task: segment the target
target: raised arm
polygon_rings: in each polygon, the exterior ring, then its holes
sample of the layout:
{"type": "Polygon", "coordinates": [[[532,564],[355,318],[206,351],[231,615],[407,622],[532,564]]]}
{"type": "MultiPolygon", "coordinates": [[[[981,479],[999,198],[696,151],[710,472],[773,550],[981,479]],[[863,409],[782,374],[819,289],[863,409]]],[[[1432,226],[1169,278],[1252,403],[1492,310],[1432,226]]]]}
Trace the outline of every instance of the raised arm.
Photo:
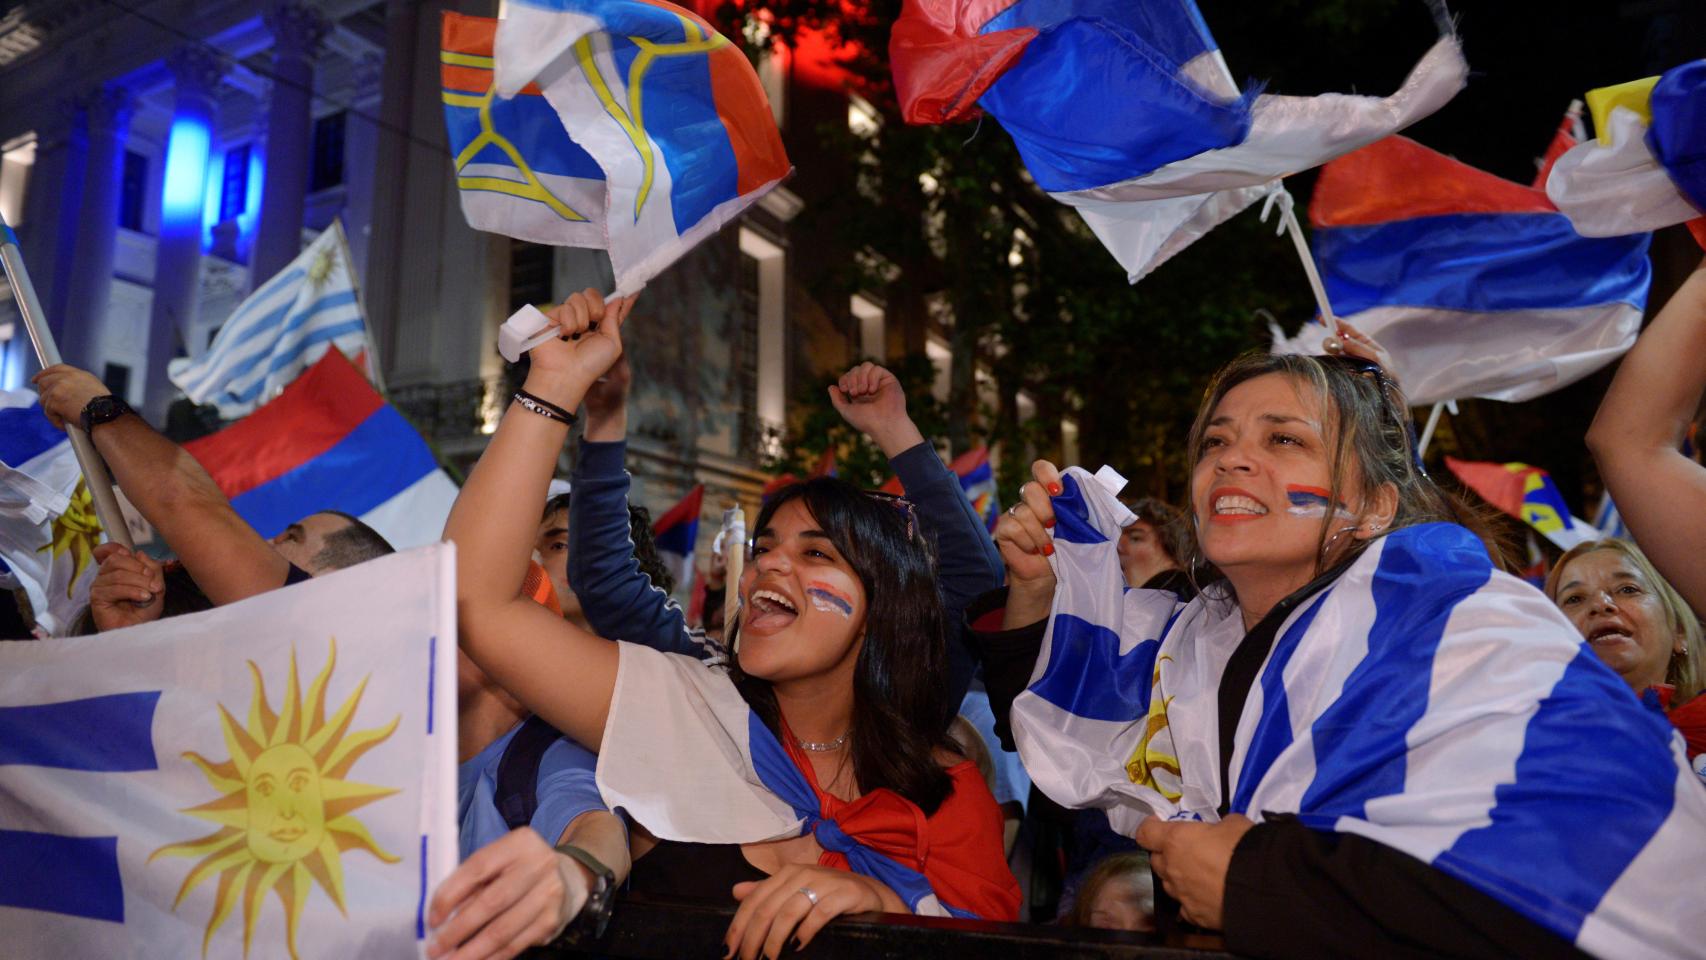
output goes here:
{"type": "MultiPolygon", "coordinates": [[[[538,527],[538,504],[543,502],[558,451],[566,440],[569,422],[531,410],[514,400],[453,506],[444,535],[458,548],[457,581],[460,643],[475,663],[528,708],[567,735],[587,745],[600,744],[615,681],[618,657],[616,645],[582,630],[519,594],[538,527]]],[[[564,335],[534,348],[524,393],[570,414],[580,405],[588,387],[621,355],[621,325],[632,300],[605,301],[590,288],[549,313],[564,335]]]]}
{"type": "Polygon", "coordinates": [[[662,651],[704,657],[715,651],[701,632],[689,629],[682,609],[641,570],[630,533],[628,502],[630,479],[624,465],[627,397],[631,375],[625,358],[619,359],[602,382],[590,387],[584,400],[585,430],[572,481],[569,515],[567,578],[591,627],[602,636],[643,644],[662,651]]]}
{"type": "Polygon", "coordinates": [[[1587,443],[1625,524],[1650,560],[1696,610],[1706,609],[1706,567],[1698,562],[1700,544],[1706,541],[1706,469],[1683,455],[1679,448],[1706,389],[1706,265],[1704,261],[1677,291],[1624,358],[1587,435],[1587,443]]]}
{"type": "MultiPolygon", "coordinates": [[[[138,414],[130,413],[90,429],[91,438],[127,498],[157,530],[210,600],[222,606],[284,585],[289,569],[289,562],[240,517],[200,463],[186,451],[150,427],[138,414]]],[[[77,422],[90,400],[112,393],[96,377],[81,369],[61,364],[42,371],[35,377],[44,411],[56,426],[77,422]]]]}
{"type": "Polygon", "coordinates": [[[877,364],[863,363],[847,371],[829,391],[834,407],[849,424],[867,435],[883,452],[903,484],[923,534],[935,545],[947,626],[948,680],[947,698],[955,709],[967,693],[977,661],[960,628],[964,610],[976,597],[1002,585],[1003,569],[1000,554],[953,473],[949,471],[907,413],[904,392],[894,375],[877,364]]]}

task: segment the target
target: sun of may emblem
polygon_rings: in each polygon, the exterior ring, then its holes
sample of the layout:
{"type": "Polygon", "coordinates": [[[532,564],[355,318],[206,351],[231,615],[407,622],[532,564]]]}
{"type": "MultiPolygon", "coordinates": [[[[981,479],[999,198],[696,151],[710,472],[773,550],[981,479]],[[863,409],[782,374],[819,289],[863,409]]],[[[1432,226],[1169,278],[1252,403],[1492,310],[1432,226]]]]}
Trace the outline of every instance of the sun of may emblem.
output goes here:
{"type": "Polygon", "coordinates": [[[220,705],[220,720],[231,760],[216,764],[191,751],[184,754],[222,795],[207,803],[181,811],[219,825],[209,836],[162,847],[149,856],[201,857],[182,882],[173,906],[174,910],[199,883],[217,877],[215,903],[202,941],[204,957],[212,937],[240,899],[243,903],[245,956],[268,892],[275,892],[284,907],[287,950],[296,958],[296,932],[313,879],[343,913],[345,909],[341,853],[353,849],[365,850],[388,864],[400,859],[380,848],[365,826],[350,813],[398,790],[350,781],[346,776],[359,758],[393,734],[400,716],[381,728],[350,732],[351,723],[367,682],[366,677],[329,719],[324,714],[326,692],[337,650],[333,639],[325,666],[302,699],[293,648],[283,701],[277,714],[270,709],[259,667],[248,662],[255,686],[245,726],[220,705]]]}

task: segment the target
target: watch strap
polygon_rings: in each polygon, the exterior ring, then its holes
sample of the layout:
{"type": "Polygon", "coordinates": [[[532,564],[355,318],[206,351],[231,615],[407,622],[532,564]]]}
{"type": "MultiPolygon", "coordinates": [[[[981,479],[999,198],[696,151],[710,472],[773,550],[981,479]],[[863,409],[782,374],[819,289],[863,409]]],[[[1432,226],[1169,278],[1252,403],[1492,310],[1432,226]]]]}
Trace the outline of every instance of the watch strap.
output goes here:
{"type": "Polygon", "coordinates": [[[110,422],[135,411],[124,399],[112,394],[107,394],[90,399],[80,413],[79,419],[80,425],[87,434],[94,426],[110,422]]]}
{"type": "Polygon", "coordinates": [[[614,872],[592,854],[584,849],[571,843],[563,843],[555,846],[556,851],[569,857],[584,866],[594,876],[594,883],[578,915],[571,922],[564,934],[572,940],[576,940],[587,934],[596,939],[603,936],[612,911],[616,885],[614,872]]]}

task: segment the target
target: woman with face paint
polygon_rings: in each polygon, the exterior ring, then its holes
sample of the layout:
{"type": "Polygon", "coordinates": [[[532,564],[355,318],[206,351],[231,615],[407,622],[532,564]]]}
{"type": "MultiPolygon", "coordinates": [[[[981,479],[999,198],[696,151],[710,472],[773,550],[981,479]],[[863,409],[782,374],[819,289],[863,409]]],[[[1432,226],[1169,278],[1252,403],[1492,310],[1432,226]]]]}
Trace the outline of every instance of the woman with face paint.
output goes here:
{"type": "Polygon", "coordinates": [[[1224,932],[1229,951],[1263,957],[1695,956],[1706,926],[1699,886],[1674,881],[1706,859],[1706,798],[1671,731],[1583,646],[1579,634],[1535,589],[1494,568],[1479,537],[1454,522],[1454,507],[1416,465],[1406,403],[1378,365],[1356,358],[1247,355],[1222,369],[1207,391],[1191,434],[1191,562],[1208,561],[1224,576],[1186,604],[1159,590],[1102,594],[1121,580],[1112,539],[1130,514],[1090,475],[1041,463],[995,534],[1010,575],[1000,650],[1029,630],[1038,661],[1010,719],[1033,782],[1065,806],[1106,808],[1112,824],[1151,851],[1162,930],[1179,920],[1224,932]]]}
{"type": "Polygon", "coordinates": [[[1706,755],[1706,698],[1701,698],[1705,661],[1700,620],[1636,545],[1624,540],[1606,539],[1579,544],[1563,555],[1547,576],[1545,592],[1575,625],[1596,655],[1646,700],[1663,711],[1686,738],[1691,760],[1706,755]]]}
{"type": "MultiPolygon", "coordinates": [[[[596,637],[518,597],[538,516],[526,506],[541,500],[576,406],[621,353],[622,326],[632,301],[605,301],[589,289],[550,313],[563,335],[534,349],[528,378],[452,509],[445,536],[457,544],[460,643],[477,664],[535,714],[578,742],[600,748],[598,783],[608,805],[627,811],[638,826],[631,885],[650,894],[740,903],[724,943],[727,955],[778,957],[791,939],[807,943],[828,920],[845,913],[887,911],[1013,919],[1020,894],[1003,855],[1001,813],[974,764],[958,755],[946,735],[944,622],[933,557],[908,503],[864,493],[837,479],[818,479],[784,489],[769,500],[755,522],[750,558],[737,585],[743,611],[727,631],[732,659],[723,665],[596,637]]],[[[429,911],[434,956],[484,956],[484,903],[526,893],[500,876],[438,890],[429,911]]]]}

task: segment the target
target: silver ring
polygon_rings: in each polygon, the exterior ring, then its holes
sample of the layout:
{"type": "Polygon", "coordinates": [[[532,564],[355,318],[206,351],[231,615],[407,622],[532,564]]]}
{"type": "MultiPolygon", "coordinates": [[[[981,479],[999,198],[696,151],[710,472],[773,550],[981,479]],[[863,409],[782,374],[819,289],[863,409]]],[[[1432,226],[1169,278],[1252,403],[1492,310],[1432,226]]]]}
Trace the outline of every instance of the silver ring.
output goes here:
{"type": "Polygon", "coordinates": [[[796,891],[805,896],[814,908],[818,905],[820,897],[817,893],[808,887],[803,886],[796,891]]]}
{"type": "Polygon", "coordinates": [[[1007,514],[1012,517],[1016,517],[1016,512],[1019,505],[1016,503],[1008,507],[1007,514]]]}
{"type": "Polygon", "coordinates": [[[1337,355],[1343,353],[1345,349],[1342,339],[1336,335],[1327,337],[1323,344],[1323,348],[1325,352],[1331,355],[1337,355]]]}

